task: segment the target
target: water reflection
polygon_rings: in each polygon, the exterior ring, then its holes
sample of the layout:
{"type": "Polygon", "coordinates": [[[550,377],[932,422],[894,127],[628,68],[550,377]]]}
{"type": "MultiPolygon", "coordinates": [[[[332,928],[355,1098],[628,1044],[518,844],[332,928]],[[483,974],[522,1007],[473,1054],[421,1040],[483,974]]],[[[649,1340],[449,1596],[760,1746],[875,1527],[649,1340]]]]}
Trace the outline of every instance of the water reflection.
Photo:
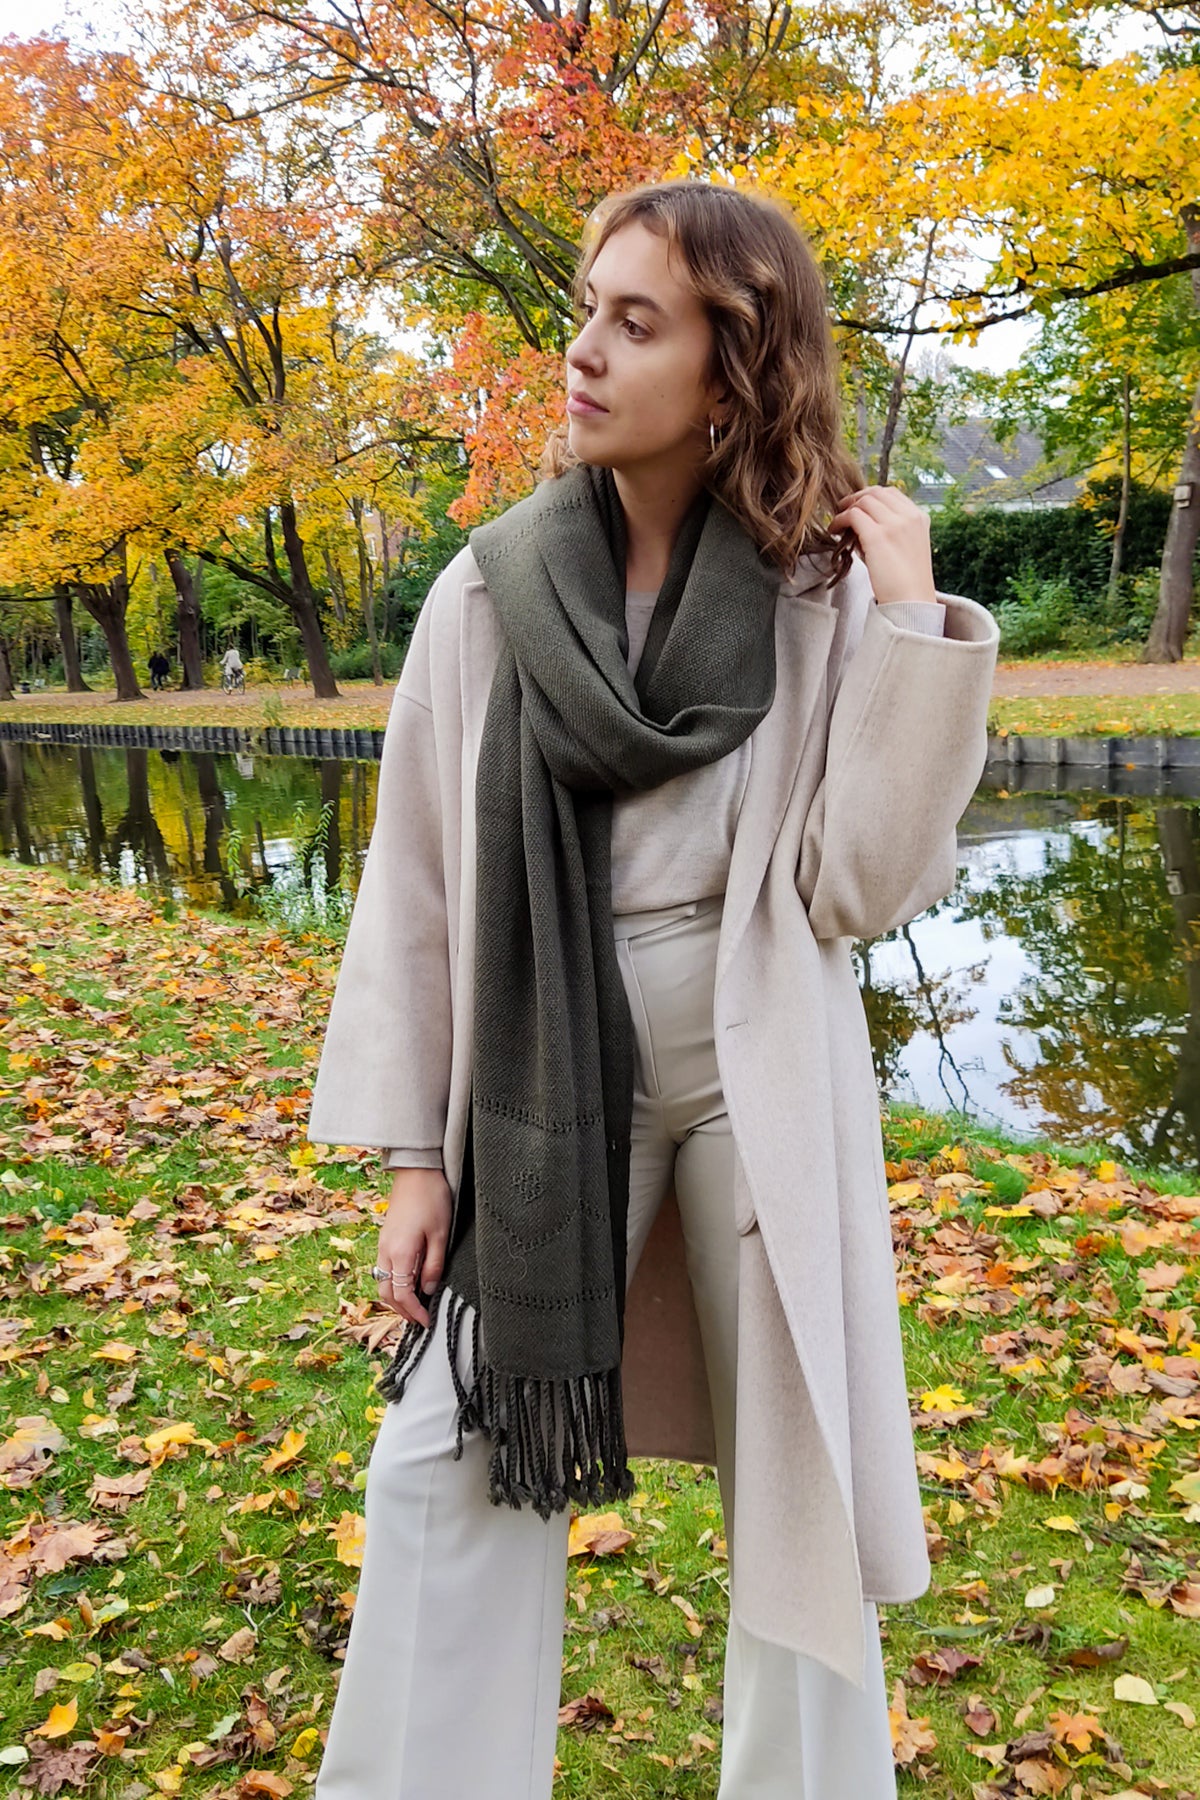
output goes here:
{"type": "Polygon", "coordinates": [[[377,763],[149,749],[52,745],[0,739],[0,853],[29,864],[46,862],[163,892],[185,903],[219,907],[239,915],[254,912],[253,888],[268,885],[299,860],[308,875],[314,855],[320,858],[328,885],[336,885],[343,870],[353,887],[366,853],[378,768],[377,763]],[[298,818],[313,824],[327,806],[327,829],[322,835],[298,826],[298,818]],[[233,846],[237,866],[230,867],[229,846],[233,846]]]}
{"type": "MultiPolygon", "coordinates": [[[[1000,788],[1004,770],[981,786],[959,829],[960,863],[956,892],[907,926],[855,949],[883,1094],[939,1108],[953,1107],[1016,1131],[1108,1146],[1117,1157],[1200,1170],[1200,970],[1196,965],[1200,906],[1200,809],[1194,800],[1151,794],[1033,792],[1028,769],[1018,794],[1000,788]]],[[[27,863],[51,863],[243,915],[255,911],[252,891],[302,877],[306,885],[355,888],[369,841],[378,772],[377,762],[74,746],[0,739],[0,853],[27,863]]]]}

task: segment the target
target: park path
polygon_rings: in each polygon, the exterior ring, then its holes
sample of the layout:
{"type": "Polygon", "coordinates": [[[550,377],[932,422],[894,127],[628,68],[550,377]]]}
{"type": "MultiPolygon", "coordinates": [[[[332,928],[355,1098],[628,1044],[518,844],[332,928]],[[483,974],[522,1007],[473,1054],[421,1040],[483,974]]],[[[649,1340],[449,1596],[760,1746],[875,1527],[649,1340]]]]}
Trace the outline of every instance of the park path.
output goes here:
{"type": "Polygon", "coordinates": [[[998,662],[993,682],[993,695],[998,698],[1045,698],[1080,696],[1114,696],[1129,697],[1200,693],[1200,658],[1194,657],[1175,664],[1080,662],[1042,663],[998,662]]]}
{"type": "MultiPolygon", "coordinates": [[[[1193,655],[1176,664],[1088,661],[1036,663],[1003,660],[997,664],[992,691],[994,697],[1026,699],[1083,696],[1132,697],[1200,693],[1200,655],[1193,655]]],[[[267,694],[274,694],[288,711],[293,706],[319,705],[335,716],[340,702],[314,702],[310,684],[301,682],[252,688],[243,693],[224,695],[217,686],[189,692],[171,688],[157,692],[144,688],[144,699],[175,714],[218,704],[235,716],[244,709],[258,713],[267,694]]],[[[57,689],[50,696],[37,692],[14,696],[15,713],[37,717],[46,699],[53,702],[56,717],[61,707],[86,712],[102,709],[108,714],[113,705],[111,691],[69,695],[57,689]]],[[[380,723],[385,724],[393,683],[378,688],[367,682],[342,683],[342,702],[359,707],[374,705],[380,709],[380,723]]]]}

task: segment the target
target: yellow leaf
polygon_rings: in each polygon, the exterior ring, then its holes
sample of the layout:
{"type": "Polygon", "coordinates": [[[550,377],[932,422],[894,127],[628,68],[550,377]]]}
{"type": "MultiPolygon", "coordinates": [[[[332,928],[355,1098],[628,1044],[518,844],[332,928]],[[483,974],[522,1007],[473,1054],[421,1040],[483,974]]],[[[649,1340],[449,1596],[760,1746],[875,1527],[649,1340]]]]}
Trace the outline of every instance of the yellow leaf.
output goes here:
{"type": "Polygon", "coordinates": [[[956,1387],[944,1384],[935,1389],[924,1392],[920,1397],[920,1410],[925,1411],[950,1411],[966,1404],[966,1395],[956,1387]]]}
{"type": "Polygon", "coordinates": [[[68,1665],[60,1670],[60,1676],[64,1680],[77,1684],[91,1680],[97,1673],[97,1669],[93,1664],[85,1662],[77,1662],[68,1665]]]}
{"type": "Polygon", "coordinates": [[[45,1722],[31,1734],[49,1739],[57,1738],[65,1735],[74,1729],[78,1716],[78,1704],[74,1697],[64,1704],[54,1704],[45,1722]]]}
{"type": "Polygon", "coordinates": [[[581,1514],[572,1518],[568,1538],[568,1556],[610,1554],[623,1550],[635,1537],[616,1512],[599,1514],[581,1514]]]}
{"type": "Polygon", "coordinates": [[[184,1770],[180,1765],[176,1764],[164,1770],[151,1773],[149,1777],[161,1793],[169,1795],[179,1794],[183,1782],[184,1770]]]}
{"type": "Polygon", "coordinates": [[[290,1466],[297,1460],[307,1441],[307,1433],[293,1428],[288,1428],[278,1446],[264,1457],[261,1467],[268,1472],[274,1473],[290,1466]]]}
{"type": "Polygon", "coordinates": [[[1077,1521],[1071,1515],[1058,1515],[1042,1520],[1043,1526],[1051,1530],[1081,1534],[1081,1529],[1077,1521]]]}
{"type": "Polygon", "coordinates": [[[362,1567],[365,1539],[366,1522],[364,1516],[344,1510],[338,1521],[329,1528],[328,1534],[335,1544],[337,1560],[348,1566],[362,1567]]]}
{"type": "Polygon", "coordinates": [[[132,1362],[138,1354],[136,1347],[119,1341],[110,1341],[98,1349],[94,1354],[99,1358],[122,1365],[132,1362]]]}
{"type": "Polygon", "coordinates": [[[152,1467],[157,1469],[175,1448],[189,1445],[197,1441],[196,1429],[193,1423],[180,1421],[167,1425],[145,1437],[142,1444],[149,1453],[152,1467]]]}
{"type": "Polygon", "coordinates": [[[923,1185],[920,1180],[913,1179],[891,1183],[887,1189],[889,1201],[899,1205],[921,1198],[923,1191],[923,1185]]]}
{"type": "Polygon", "coordinates": [[[292,1746],[291,1755],[298,1760],[303,1760],[309,1756],[319,1740],[319,1733],[316,1728],[310,1726],[300,1732],[292,1746]]]}

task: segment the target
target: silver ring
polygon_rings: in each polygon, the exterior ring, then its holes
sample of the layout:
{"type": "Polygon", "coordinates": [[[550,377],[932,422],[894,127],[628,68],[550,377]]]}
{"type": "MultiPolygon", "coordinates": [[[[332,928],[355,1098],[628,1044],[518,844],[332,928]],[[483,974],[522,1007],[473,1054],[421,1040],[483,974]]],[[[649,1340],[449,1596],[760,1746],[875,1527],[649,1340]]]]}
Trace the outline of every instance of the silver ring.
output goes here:
{"type": "Polygon", "coordinates": [[[376,1266],[371,1271],[372,1277],[378,1282],[388,1282],[394,1287],[413,1287],[415,1280],[415,1270],[408,1276],[398,1276],[392,1271],[376,1266]]]}

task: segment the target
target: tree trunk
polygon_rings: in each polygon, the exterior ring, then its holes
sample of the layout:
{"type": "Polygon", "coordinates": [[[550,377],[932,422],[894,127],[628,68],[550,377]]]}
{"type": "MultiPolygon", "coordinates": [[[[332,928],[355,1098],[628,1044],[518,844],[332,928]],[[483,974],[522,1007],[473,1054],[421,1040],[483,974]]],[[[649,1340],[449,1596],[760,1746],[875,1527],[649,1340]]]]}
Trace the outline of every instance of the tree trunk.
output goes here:
{"type": "Polygon", "coordinates": [[[15,697],[11,668],[11,661],[6,640],[0,635],[0,701],[12,701],[15,697]]]}
{"type": "Polygon", "coordinates": [[[356,497],[350,504],[356,535],[359,596],[370,649],[374,684],[382,685],[384,679],[380,658],[374,608],[374,573],[363,527],[363,501],[356,497]]]}
{"type": "Polygon", "coordinates": [[[126,632],[126,615],[129,595],[127,575],[122,571],[106,584],[80,584],[79,596],[85,608],[100,626],[105,636],[116,684],[116,700],[125,701],[145,697],[138,683],[126,632]]]}
{"type": "Polygon", "coordinates": [[[1113,540],[1109,582],[1109,604],[1115,615],[1119,579],[1122,567],[1124,539],[1128,520],[1131,492],[1131,384],[1127,369],[1122,376],[1122,481],[1119,512],[1113,540]]]}
{"type": "Polygon", "coordinates": [[[177,627],[179,652],[182,669],[181,689],[196,691],[204,687],[202,647],[200,637],[200,610],[195,578],[187,566],[180,552],[166,547],[164,554],[177,594],[177,627]]]}
{"type": "Polygon", "coordinates": [[[315,698],[336,698],[340,697],[329,661],[298,526],[294,503],[287,501],[280,506],[280,523],[291,579],[291,597],[289,603],[301,633],[315,698]]]}
{"type": "Polygon", "coordinates": [[[855,386],[856,459],[869,486],[870,478],[867,463],[869,453],[870,437],[865,377],[860,367],[857,372],[855,386]]]}
{"type": "Polygon", "coordinates": [[[936,238],[937,225],[930,228],[924,267],[914,302],[900,355],[894,371],[883,430],[875,485],[886,485],[889,479],[890,459],[898,427],[905,389],[907,364],[911,352],[919,309],[924,301],[936,238]]]}
{"type": "Polygon", "coordinates": [[[381,550],[381,571],[383,604],[382,631],[385,642],[389,638],[391,560],[388,534],[389,528],[386,514],[382,508],[377,508],[377,515],[379,519],[381,550]]]}
{"type": "Polygon", "coordinates": [[[322,552],[330,594],[332,600],[335,619],[341,626],[346,623],[347,611],[344,586],[340,570],[335,563],[327,547],[322,552]]]}
{"type": "MultiPolygon", "coordinates": [[[[1194,593],[1192,568],[1200,532],[1200,383],[1193,395],[1188,432],[1162,558],[1159,605],[1140,661],[1162,663],[1182,660],[1194,593]]],[[[1200,252],[1200,206],[1189,202],[1179,210],[1190,252],[1200,252]]],[[[1200,312],[1200,269],[1191,270],[1191,282],[1196,309],[1200,312]]]]}
{"type": "Polygon", "coordinates": [[[62,584],[55,584],[53,604],[57,634],[62,650],[67,693],[72,693],[93,691],[82,675],[79,657],[78,642],[74,627],[71,590],[62,584]]]}
{"type": "Polygon", "coordinates": [[[1140,661],[1147,663],[1167,663],[1182,660],[1194,595],[1193,563],[1200,536],[1200,384],[1192,402],[1192,418],[1178,479],[1178,494],[1170,515],[1161,568],[1159,605],[1140,661]]]}

